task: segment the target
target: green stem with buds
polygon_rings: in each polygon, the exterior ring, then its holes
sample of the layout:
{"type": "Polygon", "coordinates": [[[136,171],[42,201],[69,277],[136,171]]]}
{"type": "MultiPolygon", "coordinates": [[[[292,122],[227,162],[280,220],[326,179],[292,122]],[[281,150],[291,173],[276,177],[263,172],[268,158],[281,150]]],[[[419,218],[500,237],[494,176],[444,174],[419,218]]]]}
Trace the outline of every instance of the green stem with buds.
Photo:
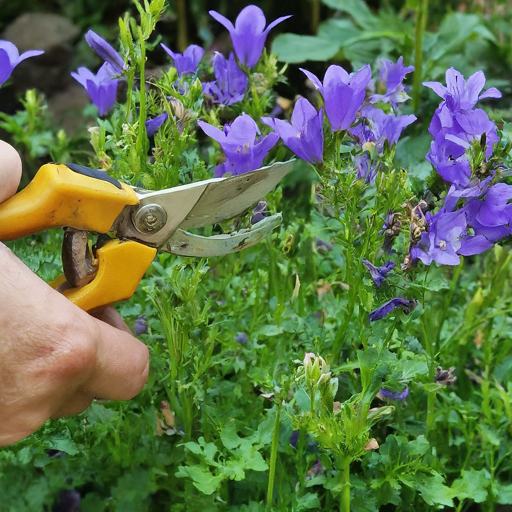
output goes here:
{"type": "Polygon", "coordinates": [[[418,6],[416,11],[415,32],[415,67],[413,83],[413,109],[416,113],[418,111],[421,97],[421,84],[422,76],[423,54],[423,38],[426,27],[429,7],[428,0],[418,0],[418,6]]]}
{"type": "Polygon", "coordinates": [[[280,418],[281,409],[282,405],[282,401],[280,400],[277,406],[276,416],[273,435],[272,442],[270,464],[269,480],[268,484],[267,497],[267,506],[268,510],[272,510],[274,483],[275,479],[277,456],[279,440],[280,418]]]}
{"type": "Polygon", "coordinates": [[[145,77],[145,71],[146,51],[145,42],[143,37],[141,28],[139,26],[138,34],[141,56],[140,54],[139,70],[140,74],[139,97],[139,115],[138,132],[136,144],[137,153],[140,157],[140,172],[143,173],[146,167],[147,151],[146,145],[147,143],[147,135],[145,127],[145,123],[147,114],[146,110],[145,77]]]}

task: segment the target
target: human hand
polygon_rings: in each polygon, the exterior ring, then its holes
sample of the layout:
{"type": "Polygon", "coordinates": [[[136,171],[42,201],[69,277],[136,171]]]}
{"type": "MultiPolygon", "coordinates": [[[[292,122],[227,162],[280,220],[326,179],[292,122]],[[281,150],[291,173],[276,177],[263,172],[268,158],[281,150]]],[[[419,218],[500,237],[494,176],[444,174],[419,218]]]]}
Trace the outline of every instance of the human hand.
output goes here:
{"type": "MultiPolygon", "coordinates": [[[[127,400],[138,394],[146,382],[149,369],[149,356],[147,347],[131,335],[130,331],[117,312],[111,308],[94,318],[81,310],[35,275],[0,242],[0,446],[10,444],[25,438],[39,428],[48,419],[77,414],[86,409],[95,397],[116,400],[127,400]]],[[[0,140],[0,203],[14,194],[21,178],[21,163],[18,153],[10,146],[0,140]]]]}

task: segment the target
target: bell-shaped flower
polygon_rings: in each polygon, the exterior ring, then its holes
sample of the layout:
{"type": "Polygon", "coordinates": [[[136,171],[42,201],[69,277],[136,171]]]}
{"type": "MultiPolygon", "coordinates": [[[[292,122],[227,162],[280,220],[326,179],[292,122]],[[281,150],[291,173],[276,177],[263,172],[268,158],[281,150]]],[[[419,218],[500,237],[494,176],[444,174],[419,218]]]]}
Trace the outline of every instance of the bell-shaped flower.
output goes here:
{"type": "Polygon", "coordinates": [[[150,119],[145,122],[147,136],[150,137],[154,136],[160,128],[168,118],[168,113],[164,111],[164,113],[154,118],[150,119]]]}
{"type": "Polygon", "coordinates": [[[434,261],[443,265],[458,265],[460,261],[459,255],[469,256],[482,253],[494,245],[481,235],[467,236],[467,221],[465,211],[447,212],[443,207],[437,214],[432,215],[428,212],[425,217],[429,225],[428,232],[422,232],[420,242],[411,249],[411,259],[420,259],[424,264],[429,265],[434,261]]]}
{"type": "Polygon", "coordinates": [[[85,35],[86,42],[98,55],[110,65],[116,74],[122,74],[125,68],[124,60],[122,58],[110,44],[104,39],[93,31],[89,30],[85,35]]]}
{"type": "Polygon", "coordinates": [[[402,131],[416,120],[416,116],[410,115],[397,116],[393,113],[385,114],[382,110],[371,105],[361,108],[360,116],[367,122],[363,121],[350,131],[351,135],[362,145],[367,142],[375,142],[375,149],[378,154],[382,155],[386,139],[391,147],[397,143],[401,135],[402,131]]]}
{"type": "Polygon", "coordinates": [[[234,104],[240,101],[244,98],[247,89],[248,81],[248,77],[240,68],[237,63],[232,52],[227,60],[221,53],[216,52],[213,59],[213,68],[216,81],[203,84],[203,93],[212,97],[214,103],[218,103],[225,106],[234,104]]]}
{"type": "Polygon", "coordinates": [[[372,162],[370,155],[366,150],[362,153],[355,156],[353,160],[353,164],[356,171],[356,180],[363,179],[366,185],[373,182],[377,174],[377,166],[375,162],[372,162]]]}
{"type": "Polygon", "coordinates": [[[256,141],[256,135],[261,134],[256,123],[249,115],[245,113],[235,119],[233,123],[225,125],[222,130],[202,121],[198,121],[199,125],[205,133],[219,143],[225,154],[226,158],[226,162],[215,169],[215,176],[220,177],[227,173],[238,175],[258,169],[262,166],[264,158],[273,146],[277,143],[279,137],[276,133],[271,133],[263,137],[259,137],[256,141]]]}
{"type": "Polygon", "coordinates": [[[370,273],[375,287],[380,287],[385,280],[388,273],[396,267],[395,263],[389,260],[388,260],[384,266],[377,267],[369,261],[365,259],[361,260],[365,266],[370,273]]]}
{"type": "Polygon", "coordinates": [[[301,69],[311,81],[315,87],[322,95],[324,99],[326,113],[331,125],[332,131],[346,130],[353,123],[365,97],[365,90],[371,79],[371,69],[369,65],[366,65],[355,73],[351,74],[347,73],[341,66],[331,65],[326,71],[323,84],[320,81],[314,74],[304,69],[301,69]]]}
{"type": "Polygon", "coordinates": [[[407,386],[403,392],[394,392],[391,390],[384,387],[380,389],[379,394],[382,398],[387,399],[393,401],[403,401],[408,397],[409,393],[409,389],[407,386]]]}
{"type": "Polygon", "coordinates": [[[208,12],[212,17],[224,26],[230,33],[236,55],[242,64],[251,68],[255,66],[262,54],[266,39],[270,30],[283,21],[292,16],[287,16],[281,17],[269,24],[265,30],[266,20],[262,9],[254,5],[249,5],[242,10],[235,21],[235,25],[229,20],[217,12],[212,10],[208,12]]]}
{"type": "Polygon", "coordinates": [[[2,86],[10,77],[14,69],[19,63],[28,58],[41,55],[45,51],[37,50],[29,50],[20,55],[18,49],[12,42],[4,40],[0,40],[0,86],[2,86]]]}
{"type": "Polygon", "coordinates": [[[374,310],[369,314],[369,318],[370,322],[373,322],[383,318],[385,316],[394,311],[395,308],[401,308],[404,314],[408,314],[416,307],[417,303],[416,299],[409,300],[398,297],[390,300],[378,308],[374,310]]]}
{"type": "Polygon", "coordinates": [[[185,73],[196,73],[200,62],[205,53],[204,49],[197,45],[191,45],[185,50],[183,54],[176,53],[171,50],[161,42],[161,46],[169,56],[173,59],[175,67],[179,76],[185,73]]]}
{"type": "Polygon", "coordinates": [[[370,100],[371,104],[380,101],[385,103],[389,103],[396,109],[398,104],[406,101],[409,97],[403,84],[403,81],[406,75],[414,71],[414,66],[403,66],[403,57],[400,57],[395,65],[391,61],[384,59],[381,62],[381,67],[379,75],[381,83],[386,87],[386,92],[383,94],[375,94],[371,96],[370,100]]]}
{"type": "Polygon", "coordinates": [[[299,98],[295,105],[291,119],[291,124],[285,121],[276,118],[264,117],[260,120],[265,124],[271,127],[282,138],[285,145],[295,153],[298,157],[311,163],[322,161],[323,157],[323,109],[317,112],[311,103],[306,98],[299,98]]]}
{"type": "Polygon", "coordinates": [[[494,242],[512,233],[512,204],[508,204],[512,197],[512,186],[504,183],[498,183],[489,187],[484,187],[480,194],[473,197],[468,198],[463,209],[466,213],[468,221],[468,225],[472,227],[476,235],[484,235],[489,241],[494,242]]]}
{"type": "Polygon", "coordinates": [[[111,110],[115,103],[118,84],[120,80],[111,78],[117,74],[109,63],[105,62],[98,71],[96,75],[88,69],[84,67],[78,68],[77,72],[71,72],[71,74],[86,90],[91,100],[98,110],[100,116],[104,116],[111,110]]]}
{"type": "Polygon", "coordinates": [[[423,82],[423,85],[430,88],[439,96],[444,99],[449,109],[453,111],[460,110],[468,110],[473,108],[479,100],[487,98],[501,98],[501,92],[497,89],[493,87],[489,89],[480,95],[480,93],[485,85],[486,79],[483,71],[479,71],[470,76],[466,81],[461,73],[451,67],[446,72],[446,87],[438,82],[423,82]]]}

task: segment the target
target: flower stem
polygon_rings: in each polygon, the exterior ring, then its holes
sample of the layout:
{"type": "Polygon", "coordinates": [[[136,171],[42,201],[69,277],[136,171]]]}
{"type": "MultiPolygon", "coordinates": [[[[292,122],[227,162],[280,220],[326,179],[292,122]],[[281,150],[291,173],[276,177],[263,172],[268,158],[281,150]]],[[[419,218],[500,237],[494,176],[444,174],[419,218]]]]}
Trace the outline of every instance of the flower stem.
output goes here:
{"type": "Polygon", "coordinates": [[[340,471],[341,481],[340,509],[340,512],[350,512],[350,457],[343,456],[338,459],[338,470],[340,471]]]}
{"type": "Polygon", "coordinates": [[[320,19],[320,0],[312,0],[312,4],[311,29],[312,33],[316,34],[318,30],[320,19]]]}
{"type": "Polygon", "coordinates": [[[432,431],[434,426],[434,422],[435,402],[437,391],[433,390],[428,393],[427,408],[426,431],[427,438],[429,438],[429,435],[432,431]]]}
{"type": "Polygon", "coordinates": [[[138,37],[139,35],[140,52],[139,71],[140,75],[139,94],[139,115],[138,132],[136,144],[136,148],[140,161],[140,170],[142,174],[146,168],[147,150],[146,146],[147,142],[147,134],[145,126],[146,116],[146,105],[145,82],[145,68],[146,52],[145,41],[143,37],[141,28],[139,26],[138,37]]]}
{"type": "Polygon", "coordinates": [[[267,506],[268,510],[272,510],[273,500],[273,496],[276,468],[277,456],[279,440],[280,416],[282,404],[282,401],[280,400],[277,406],[276,416],[272,441],[270,464],[269,480],[268,484],[267,497],[267,506]]]}
{"type": "Polygon", "coordinates": [[[179,51],[183,53],[186,49],[188,45],[187,22],[187,18],[186,5],[185,0],[177,0],[176,5],[178,28],[177,42],[179,51]]]}
{"type": "Polygon", "coordinates": [[[421,88],[423,57],[423,38],[426,27],[428,15],[428,0],[419,0],[416,12],[415,33],[415,67],[413,83],[413,109],[416,113],[418,111],[421,97],[421,88]]]}

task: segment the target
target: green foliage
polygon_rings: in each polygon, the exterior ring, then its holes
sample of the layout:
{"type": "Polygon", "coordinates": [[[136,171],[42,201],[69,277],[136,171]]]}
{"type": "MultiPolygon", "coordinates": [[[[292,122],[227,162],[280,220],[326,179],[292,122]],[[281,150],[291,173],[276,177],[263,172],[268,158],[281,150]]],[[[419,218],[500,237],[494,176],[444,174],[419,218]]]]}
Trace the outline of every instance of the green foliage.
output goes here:
{"type": "MultiPolygon", "coordinates": [[[[457,267],[421,266],[401,271],[410,237],[410,207],[432,189],[436,203],[446,191],[424,159],[431,138],[420,130],[379,154],[370,146],[367,155],[381,169],[373,185],[357,179],[352,160],[359,151],[346,133],[333,134],[325,125],[325,161],[314,169],[299,161],[284,183],[267,197],[267,212],[283,211],[284,224],[262,243],[236,254],[201,261],[159,253],[133,298],[117,307],[130,326],[143,314],[148,318],[148,332],[140,336],[151,351],[151,370],[147,385],[140,395],[128,403],[95,403],[78,417],[49,421],[30,438],[0,450],[0,511],[48,511],[64,489],[76,489],[82,496],[81,509],[88,512],[170,511],[238,512],[348,510],[362,512],[385,510],[495,510],[496,505],[512,505],[512,405],[512,288],[510,281],[512,254],[505,243],[479,257],[467,258],[457,267]],[[398,295],[418,301],[410,315],[397,309],[378,322],[370,323],[368,313],[398,295]],[[382,250],[384,220],[389,209],[402,219],[391,255],[382,250]],[[361,260],[383,264],[388,257],[398,266],[377,289],[361,260]],[[451,370],[458,379],[451,387],[435,382],[436,366],[451,370]],[[410,396],[404,401],[384,398],[381,388],[400,394],[407,386],[410,396]]],[[[75,143],[53,128],[41,96],[29,91],[18,114],[1,116],[2,126],[34,162],[44,157],[93,165],[132,185],[155,190],[209,178],[222,157],[217,144],[197,130],[197,118],[221,127],[244,112],[259,120],[269,114],[286,79],[275,55],[266,53],[249,76],[249,91],[242,102],[228,107],[213,106],[204,100],[200,80],[190,74],[180,77],[173,66],[146,81],[146,61],[155,44],[154,29],[164,9],[162,0],[137,4],[138,19],[127,16],[119,20],[121,53],[126,59],[127,100],[89,129],[92,152],[75,152],[75,143]],[[144,122],[165,112],[169,118],[150,141],[144,122]]],[[[355,66],[387,56],[413,57],[414,25],[411,14],[418,4],[410,1],[399,13],[388,7],[373,12],[362,0],[323,0],[337,14],[322,23],[316,36],[285,34],[275,39],[273,49],[283,61],[347,59],[355,66]]],[[[425,32],[423,78],[434,80],[452,63],[464,71],[477,65],[494,48],[508,59],[510,49],[496,31],[511,31],[474,13],[448,12],[425,32]]],[[[18,256],[47,282],[60,273],[61,232],[52,231],[8,244],[18,256]]],[[[494,163],[510,167],[510,125],[504,124],[494,163]]],[[[249,224],[250,211],[236,220],[197,231],[207,236],[249,224]]],[[[291,153],[281,145],[272,150],[267,162],[285,160],[291,153]]]]}

